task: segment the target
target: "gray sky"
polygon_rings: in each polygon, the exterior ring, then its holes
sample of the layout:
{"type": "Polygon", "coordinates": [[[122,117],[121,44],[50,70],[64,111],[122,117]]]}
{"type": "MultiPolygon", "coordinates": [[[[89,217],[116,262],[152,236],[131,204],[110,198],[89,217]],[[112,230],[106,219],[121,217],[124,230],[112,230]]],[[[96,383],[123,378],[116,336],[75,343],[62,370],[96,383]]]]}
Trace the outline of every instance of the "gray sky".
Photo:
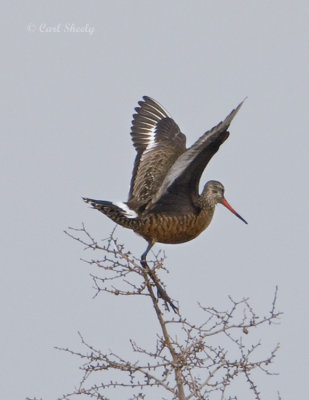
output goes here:
{"type": "MultiPolygon", "coordinates": [[[[204,132],[222,119],[247,95],[247,100],[230,128],[231,136],[211,162],[202,180],[217,179],[225,185],[227,199],[248,222],[248,227],[219,205],[210,228],[194,241],[178,246],[155,245],[166,251],[170,274],[165,278],[170,295],[179,300],[184,314],[195,316],[197,301],[224,309],[228,294],[238,298],[249,296],[257,310],[264,314],[269,310],[275,286],[279,285],[279,309],[284,312],[281,324],[268,331],[263,339],[267,348],[280,341],[281,349],[273,369],[281,374],[276,377],[262,377],[261,386],[265,399],[273,399],[278,389],[284,399],[305,398],[308,364],[308,175],[308,2],[279,0],[270,2],[222,1],[65,1],[7,1],[2,5],[1,118],[1,219],[2,271],[0,283],[1,324],[0,337],[0,376],[1,398],[8,400],[35,396],[50,400],[70,390],[79,382],[78,363],[71,357],[55,350],[53,346],[80,348],[77,331],[81,331],[87,340],[101,349],[118,348],[125,354],[129,345],[128,336],[147,346],[154,329],[149,305],[137,301],[101,296],[94,300],[87,266],[81,263],[82,248],[62,234],[67,226],[79,227],[82,221],[97,238],[106,238],[115,224],[81,202],[81,195],[110,200],[126,200],[135,153],[129,135],[132,113],[141,97],[146,94],[158,100],[175,119],[191,144],[204,132]],[[130,322],[139,316],[147,323],[142,331],[130,322]],[[67,32],[83,26],[87,33],[67,32]],[[46,32],[50,26],[57,32],[46,32]]],[[[119,228],[116,235],[138,256],[147,244],[132,232],[119,228]]]]}

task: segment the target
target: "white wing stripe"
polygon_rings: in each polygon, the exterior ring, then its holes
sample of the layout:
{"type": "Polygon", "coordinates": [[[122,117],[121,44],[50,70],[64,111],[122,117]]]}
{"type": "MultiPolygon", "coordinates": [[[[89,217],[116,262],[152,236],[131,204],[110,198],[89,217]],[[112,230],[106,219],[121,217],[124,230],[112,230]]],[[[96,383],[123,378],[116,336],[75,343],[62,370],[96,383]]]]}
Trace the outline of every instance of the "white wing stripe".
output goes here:
{"type": "MultiPolygon", "coordinates": [[[[147,105],[149,106],[154,110],[161,116],[164,118],[168,117],[167,116],[166,114],[159,109],[152,106],[153,105],[147,105]]],[[[158,117],[156,114],[153,114],[153,112],[147,109],[147,112],[152,113],[150,114],[156,115],[158,117]]]]}
{"type": "MultiPolygon", "coordinates": [[[[158,118],[162,119],[158,116],[158,115],[151,111],[147,109],[147,113],[148,113],[154,116],[157,122],[158,118]]],[[[164,114],[160,113],[165,119],[166,116],[164,114]]],[[[156,109],[153,109],[158,112],[160,112],[156,109]]],[[[144,117],[142,113],[141,115],[144,117]]]]}
{"type": "Polygon", "coordinates": [[[113,204],[120,208],[124,213],[125,216],[130,219],[134,219],[134,218],[138,217],[138,214],[133,210],[128,207],[125,203],[121,202],[113,202],[113,204]]]}
{"type": "Polygon", "coordinates": [[[148,143],[146,148],[145,151],[149,151],[155,144],[155,126],[148,132],[147,133],[147,137],[148,143]]]}
{"type": "Polygon", "coordinates": [[[158,112],[164,117],[170,117],[170,115],[165,109],[162,105],[155,100],[151,98],[148,99],[151,99],[159,108],[159,109],[157,108],[153,105],[148,103],[148,107],[149,106],[153,108],[158,112]]]}

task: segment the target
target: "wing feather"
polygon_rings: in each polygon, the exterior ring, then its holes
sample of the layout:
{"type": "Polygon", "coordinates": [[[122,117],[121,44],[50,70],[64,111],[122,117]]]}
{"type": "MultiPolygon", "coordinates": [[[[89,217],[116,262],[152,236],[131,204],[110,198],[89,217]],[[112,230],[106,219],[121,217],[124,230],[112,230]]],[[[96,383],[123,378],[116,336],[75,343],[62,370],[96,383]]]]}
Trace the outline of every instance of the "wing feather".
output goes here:
{"type": "Polygon", "coordinates": [[[162,183],[153,197],[147,206],[147,209],[153,209],[153,206],[160,207],[160,199],[164,203],[170,203],[167,196],[175,197],[177,194],[183,198],[182,202],[187,202],[186,208],[190,206],[194,209],[199,193],[199,182],[202,174],[209,161],[218,150],[221,144],[228,138],[229,134],[227,130],[231,122],[236,115],[243,103],[242,101],[224,120],[200,137],[196,143],[179,156],[170,169],[162,183]]]}
{"type": "Polygon", "coordinates": [[[129,207],[137,211],[144,208],[153,197],[164,179],[166,174],[179,155],[185,151],[185,137],[181,132],[178,126],[163,107],[150,97],[144,96],[142,101],[140,101],[132,120],[131,133],[133,144],[137,152],[133,170],[128,202],[129,207]]]}

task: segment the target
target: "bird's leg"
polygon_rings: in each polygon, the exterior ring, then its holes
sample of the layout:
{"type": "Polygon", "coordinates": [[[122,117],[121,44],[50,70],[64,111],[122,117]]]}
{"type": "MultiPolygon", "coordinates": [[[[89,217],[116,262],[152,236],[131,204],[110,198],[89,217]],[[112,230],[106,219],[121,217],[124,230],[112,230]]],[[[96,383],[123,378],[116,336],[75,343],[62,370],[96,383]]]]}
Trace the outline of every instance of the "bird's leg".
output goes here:
{"type": "Polygon", "coordinates": [[[149,268],[148,264],[147,263],[146,258],[148,253],[151,249],[153,247],[154,243],[150,242],[149,243],[144,253],[142,254],[141,259],[141,264],[143,268],[149,268]]]}
{"type": "Polygon", "coordinates": [[[145,252],[142,254],[141,259],[141,264],[143,268],[147,269],[147,271],[152,280],[155,284],[157,288],[158,296],[158,297],[163,299],[166,305],[168,310],[169,310],[168,303],[172,308],[175,313],[177,313],[179,309],[175,306],[163,287],[161,286],[155,273],[153,270],[151,270],[147,263],[146,258],[148,253],[152,247],[153,247],[154,243],[150,242],[145,252]]]}

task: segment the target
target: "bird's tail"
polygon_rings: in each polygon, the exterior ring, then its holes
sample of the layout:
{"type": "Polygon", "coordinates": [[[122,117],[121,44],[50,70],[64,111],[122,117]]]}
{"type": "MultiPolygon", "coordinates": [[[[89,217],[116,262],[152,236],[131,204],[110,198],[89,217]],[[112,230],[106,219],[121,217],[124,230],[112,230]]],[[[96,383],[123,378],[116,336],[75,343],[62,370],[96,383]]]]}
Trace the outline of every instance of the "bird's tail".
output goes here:
{"type": "Polygon", "coordinates": [[[138,215],[135,211],[129,208],[126,203],[118,202],[114,202],[101,200],[97,200],[83,197],[83,200],[94,208],[101,212],[118,224],[130,229],[134,229],[137,223],[137,219],[138,215]]]}

